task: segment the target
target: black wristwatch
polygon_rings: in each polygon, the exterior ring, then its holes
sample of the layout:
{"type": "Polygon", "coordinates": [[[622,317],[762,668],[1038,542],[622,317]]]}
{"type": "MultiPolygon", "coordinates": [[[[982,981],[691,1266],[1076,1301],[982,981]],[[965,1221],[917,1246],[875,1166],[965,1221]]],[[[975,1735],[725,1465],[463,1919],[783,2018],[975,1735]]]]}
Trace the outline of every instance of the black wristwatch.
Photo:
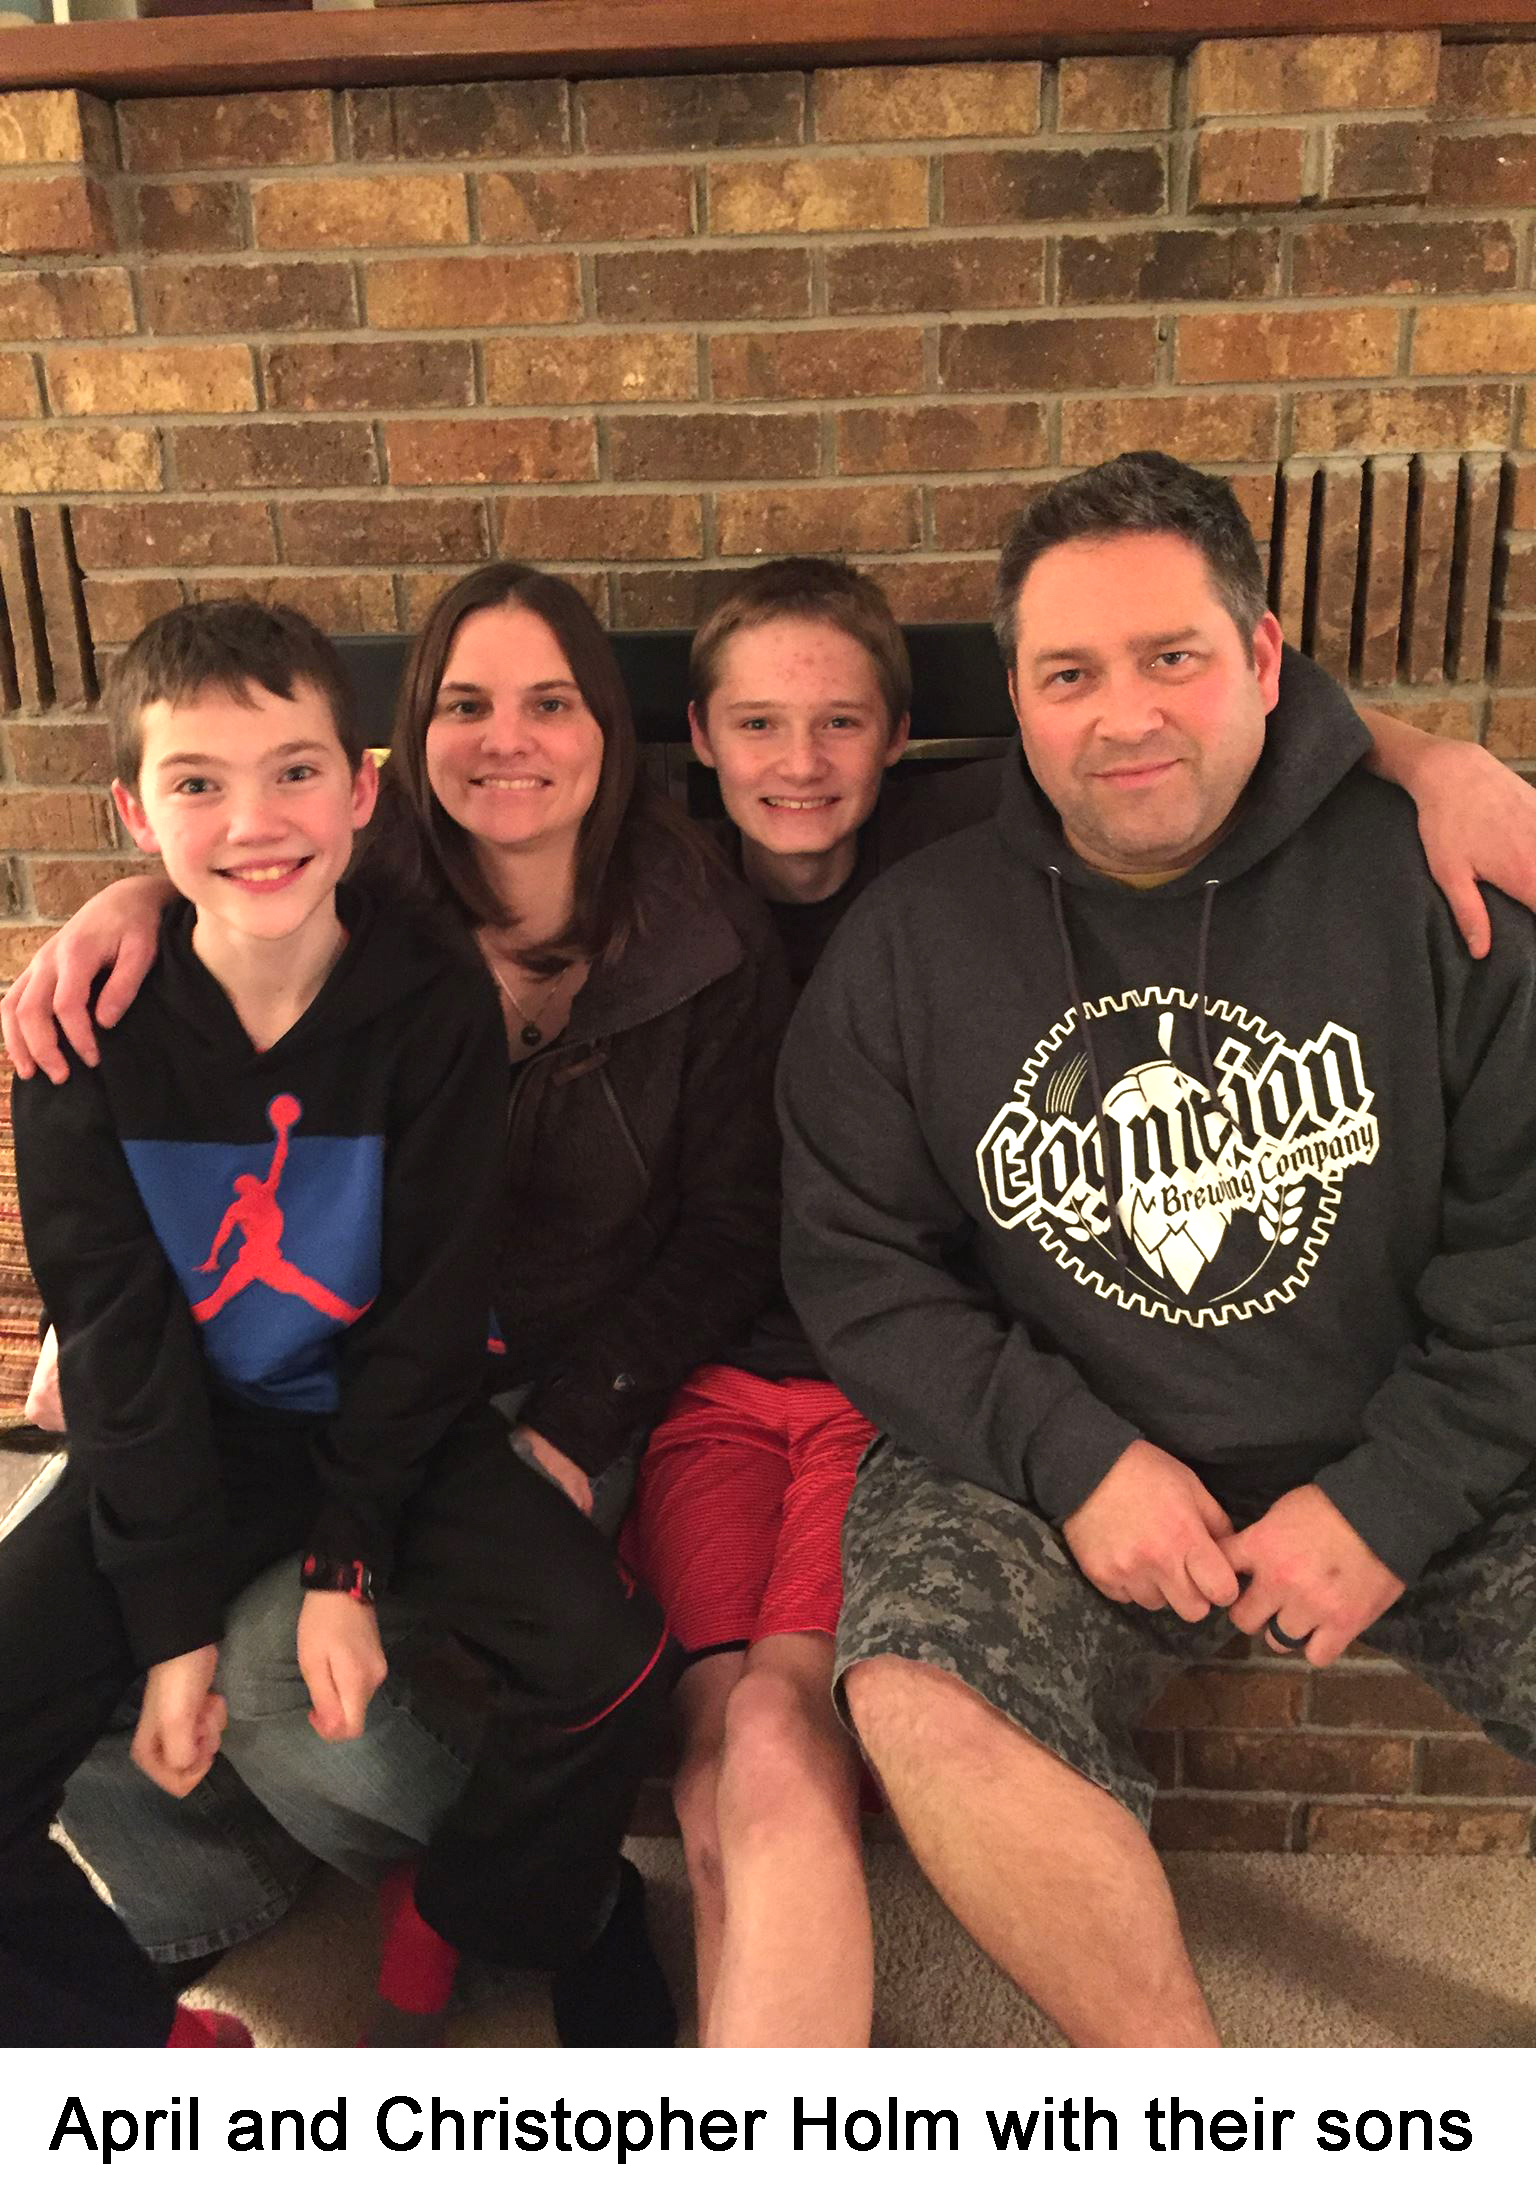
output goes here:
{"type": "Polygon", "coordinates": [[[306,1591],[339,1592],[363,1604],[372,1605],[376,1601],[372,1571],[361,1560],[343,1561],[312,1554],[304,1557],[301,1570],[301,1582],[306,1591]]]}

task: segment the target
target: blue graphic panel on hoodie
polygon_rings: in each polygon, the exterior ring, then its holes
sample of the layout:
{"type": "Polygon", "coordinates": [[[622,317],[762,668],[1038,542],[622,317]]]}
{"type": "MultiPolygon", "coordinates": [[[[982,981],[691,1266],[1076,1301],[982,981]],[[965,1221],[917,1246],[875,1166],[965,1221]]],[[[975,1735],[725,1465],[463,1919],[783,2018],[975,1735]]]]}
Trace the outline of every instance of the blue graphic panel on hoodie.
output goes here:
{"type": "Polygon", "coordinates": [[[202,1342],[215,1373],[232,1392],[258,1406],[328,1414],[338,1406],[337,1341],[377,1295],[380,1273],[383,1136],[314,1136],[289,1141],[276,1191],[266,1186],[274,1163],[275,1141],[244,1145],[125,1138],[123,1148],[156,1234],[197,1318],[202,1342]],[[211,1272],[202,1269],[226,1220],[232,1220],[211,1272]]]}

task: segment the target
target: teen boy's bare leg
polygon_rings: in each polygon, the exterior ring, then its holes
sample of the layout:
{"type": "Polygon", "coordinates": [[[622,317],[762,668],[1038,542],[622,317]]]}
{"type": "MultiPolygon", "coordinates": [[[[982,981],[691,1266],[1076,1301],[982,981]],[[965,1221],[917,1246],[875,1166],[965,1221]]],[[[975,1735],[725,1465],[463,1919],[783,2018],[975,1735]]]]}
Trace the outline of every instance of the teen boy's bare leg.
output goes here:
{"type": "Polygon", "coordinates": [[[702,2041],[708,2022],[718,1974],[725,1922],[725,1896],[718,1814],[719,1779],[724,1740],[726,1707],[744,1666],[744,1652],[734,1650],[708,1656],[689,1665],[678,1683],[675,1702],[681,1727],[682,1754],[673,1779],[673,1802],[682,1838],[691,1896],[695,1952],[698,2032],[702,2041]]]}
{"type": "Polygon", "coordinates": [[[1121,1804],[1028,1737],[953,1674],[888,1656],[860,1662],[844,1678],[849,1710],[911,1849],[935,1887],[972,1938],[1079,2046],[1218,2046],[1218,2037],[1187,1954],[1166,1877],[1144,1832],[1121,1804]]]}
{"type": "Polygon", "coordinates": [[[867,2046],[872,2012],[873,1950],[859,1821],[857,1760],[831,1703],[832,1641],[819,1633],[768,1637],[753,1646],[727,1706],[725,1749],[719,1784],[719,1830],[725,1894],[724,1944],[704,2041],[711,2046],[867,2046]]]}

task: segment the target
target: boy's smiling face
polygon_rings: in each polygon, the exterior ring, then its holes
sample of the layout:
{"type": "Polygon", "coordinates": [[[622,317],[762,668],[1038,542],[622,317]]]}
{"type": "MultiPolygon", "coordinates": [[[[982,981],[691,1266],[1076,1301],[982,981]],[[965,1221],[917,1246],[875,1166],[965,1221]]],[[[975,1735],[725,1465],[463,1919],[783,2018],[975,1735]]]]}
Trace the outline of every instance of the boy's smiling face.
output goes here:
{"type": "Polygon", "coordinates": [[[142,758],[137,787],[113,784],[117,809],[139,849],[159,855],[175,888],[197,906],[200,918],[240,938],[272,942],[294,939],[312,923],[334,920],[333,893],[351,857],[354,835],[372,813],[377,790],[376,768],[368,756],[354,773],[340,744],[329,705],[314,687],[296,682],[290,700],[248,683],[242,700],[213,685],[184,702],[155,701],[142,711],[142,758]]]}
{"type": "Polygon", "coordinates": [[[907,720],[892,724],[873,658],[863,645],[834,624],[802,616],[786,616],[735,632],[721,652],[718,681],[704,709],[690,708],[693,744],[701,760],[716,771],[724,806],[745,837],[774,856],[823,856],[853,838],[874,807],[885,770],[907,743],[907,720]]]}

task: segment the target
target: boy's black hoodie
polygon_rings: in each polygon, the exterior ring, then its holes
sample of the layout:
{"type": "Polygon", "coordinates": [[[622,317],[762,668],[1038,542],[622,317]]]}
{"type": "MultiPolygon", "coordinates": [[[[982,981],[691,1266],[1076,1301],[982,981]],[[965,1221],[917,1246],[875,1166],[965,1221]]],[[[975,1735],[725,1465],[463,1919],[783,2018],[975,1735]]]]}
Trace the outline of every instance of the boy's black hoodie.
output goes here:
{"type": "Polygon", "coordinates": [[[792,1297],[829,1373],[873,1420],[936,1463],[1064,1521],[1138,1435],[1195,1466],[1214,1492],[1250,1507],[1314,1479],[1395,1574],[1409,1581],[1529,1465],[1536,1447],[1536,958],[1531,917],[1494,895],[1491,957],[1471,962],[1424,867],[1407,798],[1353,768],[1367,741],[1343,694],[1311,679],[1300,712],[1283,700],[1228,836],[1185,877],[1152,890],[1130,890],[1081,863],[1023,765],[1010,769],[998,818],[907,860],[852,908],[804,996],[785,1047],[779,1087],[787,1147],[785,1269],[792,1297]]]}
{"type": "Polygon", "coordinates": [[[481,1393],[508,1071],[504,1032],[489,980],[473,953],[429,922],[352,886],[337,898],[349,941],[313,1004],[271,1050],[256,1051],[223,990],[191,950],[194,909],[180,900],[167,909],[158,960],[122,1024],[102,1034],[99,1071],[73,1064],[67,1083],[18,1082],[13,1093],[20,1197],[29,1256],[59,1342],[71,1462],[91,1483],[95,1557],[114,1587],[137,1663],[148,1667],[222,1635],[231,1515],[267,1498],[294,1504],[307,1550],[388,1576],[396,1522],[432,1448],[481,1393]]]}

